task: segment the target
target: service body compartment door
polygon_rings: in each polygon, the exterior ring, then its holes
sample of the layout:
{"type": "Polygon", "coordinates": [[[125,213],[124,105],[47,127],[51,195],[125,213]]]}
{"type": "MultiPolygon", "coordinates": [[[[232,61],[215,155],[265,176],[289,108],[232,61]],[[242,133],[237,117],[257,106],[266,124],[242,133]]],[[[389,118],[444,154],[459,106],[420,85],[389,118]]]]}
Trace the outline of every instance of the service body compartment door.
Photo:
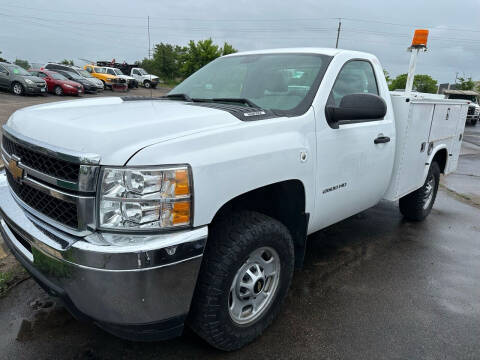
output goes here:
{"type": "Polygon", "coordinates": [[[423,185],[424,179],[424,171],[428,158],[428,142],[433,113],[434,108],[434,104],[414,101],[402,96],[392,96],[392,102],[394,107],[397,138],[395,159],[393,172],[389,188],[384,196],[385,199],[391,200],[395,200],[417,189],[423,185]]]}
{"type": "Polygon", "coordinates": [[[465,124],[466,112],[468,108],[468,105],[452,104],[437,104],[435,107],[429,140],[433,145],[434,148],[445,145],[448,152],[448,157],[445,172],[445,174],[451,173],[456,169],[461,146],[461,139],[460,135],[463,134],[465,124]]]}

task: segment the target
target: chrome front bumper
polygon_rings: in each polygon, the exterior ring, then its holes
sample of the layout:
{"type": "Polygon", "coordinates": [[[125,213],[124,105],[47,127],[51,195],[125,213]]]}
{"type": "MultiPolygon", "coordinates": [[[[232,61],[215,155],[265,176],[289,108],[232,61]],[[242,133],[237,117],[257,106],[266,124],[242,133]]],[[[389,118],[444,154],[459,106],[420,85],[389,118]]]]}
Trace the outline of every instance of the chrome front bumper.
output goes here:
{"type": "Polygon", "coordinates": [[[122,327],[139,328],[143,325],[151,326],[157,323],[168,322],[172,319],[181,319],[180,324],[176,323],[176,329],[180,331],[185,317],[188,313],[196,282],[208,233],[207,226],[191,230],[149,235],[130,235],[96,232],[84,237],[76,237],[58,230],[28,213],[18,202],[8,187],[5,172],[0,177],[0,231],[5,242],[19,260],[42,286],[53,295],[61,297],[74,315],[80,315],[92,320],[107,330],[123,336],[121,332],[114,330],[122,327]]]}

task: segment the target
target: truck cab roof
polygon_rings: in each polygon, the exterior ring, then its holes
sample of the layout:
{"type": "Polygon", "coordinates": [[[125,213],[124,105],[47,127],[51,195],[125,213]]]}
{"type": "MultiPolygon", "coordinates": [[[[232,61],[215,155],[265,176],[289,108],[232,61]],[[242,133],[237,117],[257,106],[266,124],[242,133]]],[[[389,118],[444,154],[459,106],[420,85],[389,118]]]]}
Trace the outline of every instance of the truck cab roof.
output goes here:
{"type": "Polygon", "coordinates": [[[269,54],[292,53],[320,54],[330,56],[334,56],[340,53],[345,52],[357,54],[358,56],[365,57],[372,57],[373,55],[369,53],[347,50],[332,48],[308,47],[301,47],[297,48],[282,48],[270,49],[239,52],[233,54],[225,55],[229,57],[234,56],[250,55],[261,54],[269,54]]]}

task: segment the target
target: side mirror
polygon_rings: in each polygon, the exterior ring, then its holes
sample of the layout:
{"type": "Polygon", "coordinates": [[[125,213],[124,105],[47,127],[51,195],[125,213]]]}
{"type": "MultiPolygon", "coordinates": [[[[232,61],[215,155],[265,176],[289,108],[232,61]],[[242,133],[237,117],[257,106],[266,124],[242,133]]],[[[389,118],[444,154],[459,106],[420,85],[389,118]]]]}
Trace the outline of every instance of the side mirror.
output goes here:
{"type": "Polygon", "coordinates": [[[363,120],[368,120],[381,119],[386,115],[387,109],[385,101],[380,96],[366,93],[358,93],[354,94],[345,95],[342,99],[338,107],[330,105],[327,105],[325,109],[325,114],[327,121],[331,127],[336,129],[343,123],[347,123],[350,121],[355,122],[359,122],[363,120]]]}

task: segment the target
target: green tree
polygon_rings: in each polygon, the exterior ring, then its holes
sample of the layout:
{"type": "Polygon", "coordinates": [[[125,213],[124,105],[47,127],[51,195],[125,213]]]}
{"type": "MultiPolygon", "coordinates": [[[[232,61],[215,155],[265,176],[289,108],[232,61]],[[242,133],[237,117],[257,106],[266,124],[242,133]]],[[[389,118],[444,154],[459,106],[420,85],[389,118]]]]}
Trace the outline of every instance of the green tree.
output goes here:
{"type": "MultiPolygon", "coordinates": [[[[0,56],[0,61],[1,62],[6,62],[7,60],[3,58],[0,56]]],[[[1,50],[0,52],[0,55],[2,54],[1,50]]]]}
{"type": "MultiPolygon", "coordinates": [[[[413,83],[413,90],[420,92],[429,93],[437,93],[437,81],[432,78],[431,76],[427,75],[417,74],[419,75],[415,75],[413,83]]],[[[405,89],[406,85],[407,78],[407,74],[401,74],[391,81],[389,88],[392,91],[398,89],[405,89]]]]}
{"type": "Polygon", "coordinates": [[[182,60],[186,51],[186,47],[175,46],[168,44],[161,43],[154,46],[153,59],[144,59],[142,66],[148,71],[164,79],[171,80],[178,78],[181,74],[180,69],[182,65],[182,60]]]}
{"type": "Polygon", "coordinates": [[[30,68],[30,65],[27,60],[17,59],[14,61],[14,65],[15,64],[27,70],[30,68]]]}
{"type": "Polygon", "coordinates": [[[467,78],[459,77],[456,79],[458,80],[456,83],[456,89],[459,90],[473,90],[475,86],[475,84],[471,77],[467,78]]]}
{"type": "Polygon", "coordinates": [[[189,76],[199,69],[222,55],[222,49],[213,43],[212,38],[205,40],[201,40],[196,43],[192,40],[190,41],[185,53],[183,57],[182,73],[185,77],[189,76]]]}
{"type": "Polygon", "coordinates": [[[73,67],[74,63],[73,60],[64,59],[59,63],[61,64],[68,65],[72,65],[73,67]]]}
{"type": "Polygon", "coordinates": [[[238,50],[233,47],[232,45],[225,42],[223,48],[221,50],[222,56],[234,53],[236,53],[238,50]]]}

